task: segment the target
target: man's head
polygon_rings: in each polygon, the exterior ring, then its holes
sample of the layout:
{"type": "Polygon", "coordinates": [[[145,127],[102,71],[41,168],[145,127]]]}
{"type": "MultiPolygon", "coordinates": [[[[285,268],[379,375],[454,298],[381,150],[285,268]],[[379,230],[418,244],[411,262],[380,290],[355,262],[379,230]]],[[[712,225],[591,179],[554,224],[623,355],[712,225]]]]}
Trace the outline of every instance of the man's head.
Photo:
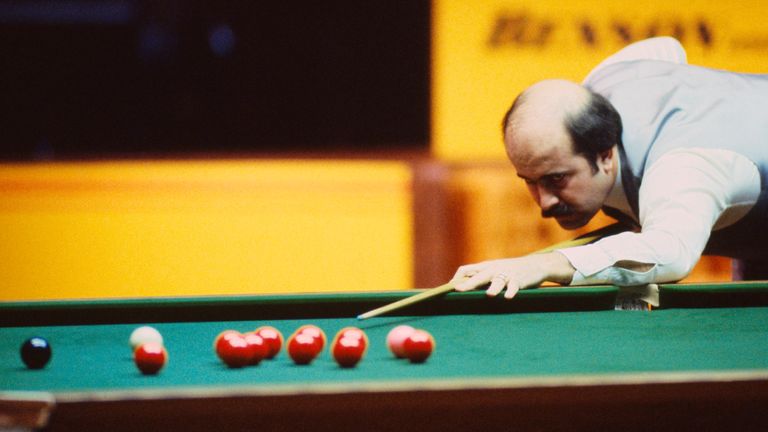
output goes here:
{"type": "Polygon", "coordinates": [[[519,176],[525,180],[530,192],[541,208],[543,217],[555,217],[559,224],[566,229],[574,229],[585,225],[600,209],[615,181],[617,151],[616,146],[620,144],[622,127],[619,115],[607,99],[572,82],[561,80],[547,80],[535,84],[520,94],[504,117],[503,126],[505,149],[519,176]]]}

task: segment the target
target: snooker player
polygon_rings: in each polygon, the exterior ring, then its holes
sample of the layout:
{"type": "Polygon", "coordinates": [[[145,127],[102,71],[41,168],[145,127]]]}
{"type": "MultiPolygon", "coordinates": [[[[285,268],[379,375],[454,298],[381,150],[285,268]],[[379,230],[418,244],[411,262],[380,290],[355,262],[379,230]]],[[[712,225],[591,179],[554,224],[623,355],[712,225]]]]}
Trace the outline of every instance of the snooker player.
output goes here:
{"type": "Polygon", "coordinates": [[[545,217],[554,217],[562,228],[575,229],[584,226],[601,209],[633,229],[603,238],[592,244],[515,258],[493,260],[459,267],[453,279],[456,291],[467,291],[490,283],[487,294],[494,297],[506,289],[504,296],[511,299],[518,291],[547,281],[573,285],[610,283],[621,287],[684,279],[704,253],[736,258],[746,279],[762,278],[768,271],[768,197],[766,193],[768,169],[768,75],[741,74],[687,65],[684,48],[674,39],[662,36],[632,44],[600,63],[581,85],[563,80],[547,80],[534,84],[518,96],[502,121],[506,154],[545,217]]]}

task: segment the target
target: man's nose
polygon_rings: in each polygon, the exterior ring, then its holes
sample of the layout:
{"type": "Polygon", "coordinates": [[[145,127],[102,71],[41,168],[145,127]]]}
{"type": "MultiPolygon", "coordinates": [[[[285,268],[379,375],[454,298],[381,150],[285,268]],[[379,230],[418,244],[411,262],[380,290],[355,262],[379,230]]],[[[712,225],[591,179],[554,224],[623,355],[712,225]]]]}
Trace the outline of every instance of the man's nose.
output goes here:
{"type": "Polygon", "coordinates": [[[556,195],[551,192],[546,188],[539,185],[538,188],[538,199],[541,210],[545,211],[550,209],[559,203],[559,199],[556,195]]]}

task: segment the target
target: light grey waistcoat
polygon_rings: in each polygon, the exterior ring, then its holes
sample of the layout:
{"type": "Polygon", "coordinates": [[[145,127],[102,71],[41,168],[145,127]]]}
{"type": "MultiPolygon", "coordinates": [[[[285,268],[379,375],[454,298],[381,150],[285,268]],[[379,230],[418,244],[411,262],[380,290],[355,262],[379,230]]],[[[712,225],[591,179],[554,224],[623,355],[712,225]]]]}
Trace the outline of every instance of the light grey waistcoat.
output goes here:
{"type": "Polygon", "coordinates": [[[713,232],[705,253],[768,261],[768,228],[768,75],[743,74],[653,60],[637,60],[607,66],[590,77],[584,85],[608,99],[620,114],[623,125],[624,166],[622,172],[623,179],[631,175],[632,179],[624,184],[627,196],[634,209],[637,209],[638,191],[644,173],[660,156],[673,149],[694,147],[730,150],[744,155],[755,163],[760,172],[762,189],[758,202],[748,215],[732,226],[713,232]]]}

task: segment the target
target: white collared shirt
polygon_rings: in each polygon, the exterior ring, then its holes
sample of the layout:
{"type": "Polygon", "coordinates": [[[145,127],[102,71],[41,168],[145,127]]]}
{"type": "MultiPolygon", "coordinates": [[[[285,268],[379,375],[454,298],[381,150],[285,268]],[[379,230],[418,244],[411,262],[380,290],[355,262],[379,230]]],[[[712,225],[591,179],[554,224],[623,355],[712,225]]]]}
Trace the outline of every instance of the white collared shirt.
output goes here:
{"type": "MultiPolygon", "coordinates": [[[[639,223],[642,229],[639,233],[623,233],[605,238],[593,244],[561,250],[576,270],[571,285],[607,283],[624,286],[681,280],[690,272],[698,261],[709,238],[710,232],[733,224],[746,214],[756,202],[760,192],[760,176],[756,165],[743,155],[724,149],[687,148],[671,151],[658,158],[644,173],[639,193],[639,223]]],[[[602,68],[619,62],[646,59],[685,63],[685,52],[676,40],[669,38],[655,38],[630,45],[607,59],[591,72],[590,76],[602,68]]],[[[619,174],[605,204],[632,216],[619,174]]]]}
{"type": "MultiPolygon", "coordinates": [[[[639,233],[623,233],[605,238],[593,244],[560,250],[576,269],[571,285],[608,283],[625,286],[680,280],[691,271],[700,258],[712,230],[729,226],[744,216],[755,203],[760,192],[760,177],[756,165],[744,156],[731,151],[693,148],[672,151],[660,158],[647,172],[643,179],[639,195],[639,222],[642,229],[639,233]],[[629,268],[631,263],[650,264],[650,269],[629,268]]],[[[632,214],[618,177],[606,205],[632,214]]]]}

